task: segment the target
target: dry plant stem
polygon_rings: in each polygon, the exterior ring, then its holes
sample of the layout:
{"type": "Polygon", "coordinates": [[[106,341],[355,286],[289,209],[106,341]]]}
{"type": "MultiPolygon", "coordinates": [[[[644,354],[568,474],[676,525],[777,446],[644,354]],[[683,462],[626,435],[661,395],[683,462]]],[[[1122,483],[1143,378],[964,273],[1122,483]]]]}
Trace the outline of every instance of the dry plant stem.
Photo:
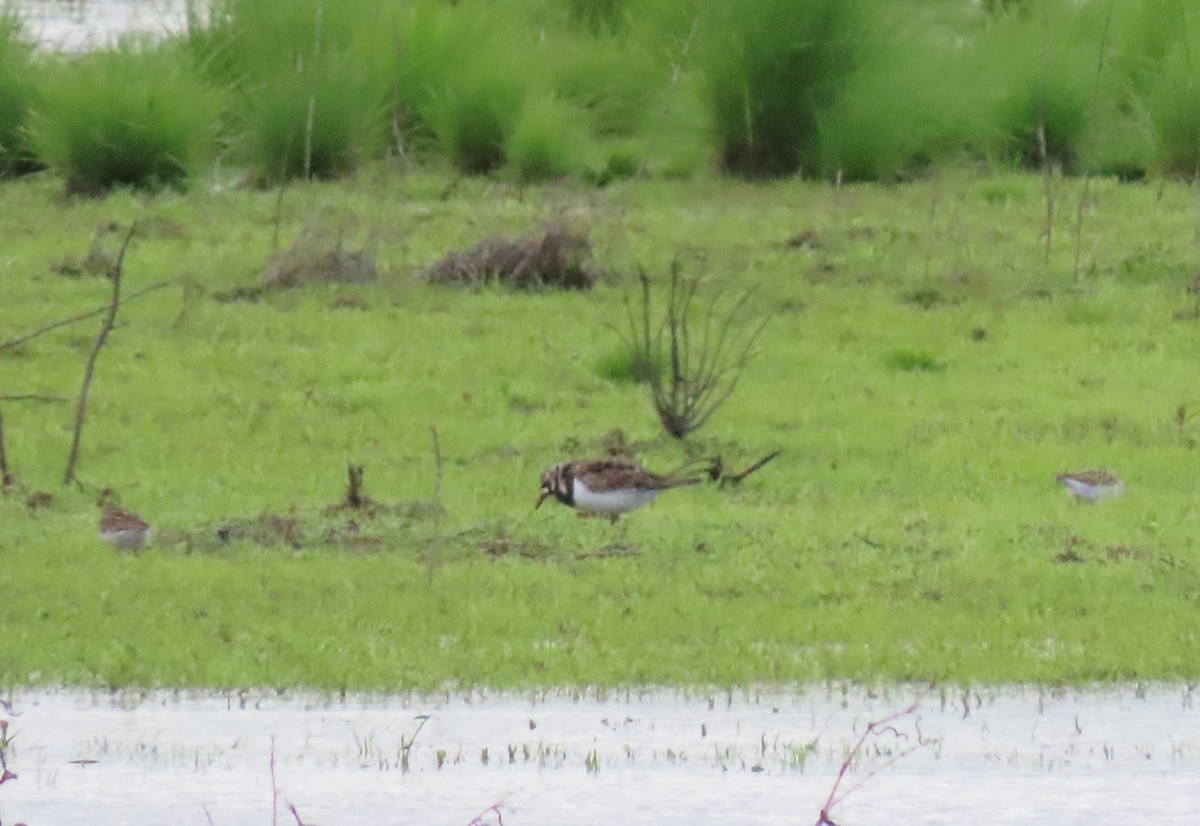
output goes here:
{"type": "Polygon", "coordinates": [[[737,485],[741,483],[746,477],[760,469],[772,460],[781,454],[782,450],[776,450],[767,455],[741,471],[734,474],[727,474],[718,473],[718,481],[721,486],[737,485]]]}
{"type": "Polygon", "coordinates": [[[271,820],[272,826],[277,826],[277,818],[279,793],[276,780],[275,765],[275,738],[272,734],[270,742],[270,750],[269,767],[272,797],[272,816],[271,820]]]}
{"type": "Polygon", "coordinates": [[[651,293],[649,276],[640,272],[642,306],[640,325],[628,300],[626,308],[631,333],[628,341],[636,358],[648,365],[657,365],[665,350],[669,360],[670,376],[666,383],[657,370],[652,371],[650,383],[652,402],[665,430],[677,439],[700,428],[734,391],[755,340],[765,327],[769,317],[753,328],[739,351],[731,357],[727,350],[734,346],[732,330],[754,292],[744,292],[723,318],[718,318],[716,307],[725,292],[717,288],[706,307],[698,339],[694,340],[691,318],[700,282],[699,278],[683,279],[680,260],[672,261],[667,311],[656,332],[652,332],[650,317],[651,293]]]}
{"type": "MultiPolygon", "coordinates": [[[[110,304],[64,319],[60,320],[17,337],[0,343],[0,350],[15,347],[39,336],[65,326],[105,313],[111,309],[110,304]]],[[[122,300],[127,303],[149,292],[173,285],[178,279],[170,279],[152,284],[126,296],[122,300]]]]}
{"type": "Polygon", "coordinates": [[[364,467],[349,462],[347,469],[348,475],[347,488],[345,498],[345,506],[356,509],[361,509],[364,503],[363,485],[364,467]]]}
{"type": "MultiPolygon", "coordinates": [[[[669,90],[674,93],[685,70],[685,64],[689,57],[699,23],[699,17],[694,17],[687,35],[680,45],[678,59],[670,60],[672,69],[669,90]]],[[[649,168],[649,160],[642,160],[633,178],[640,179],[645,176],[649,168]]],[[[661,113],[661,118],[664,122],[670,114],[674,98],[672,94],[664,104],[661,113]]],[[[660,134],[665,134],[667,130],[661,130],[660,134]]]]}
{"type": "Polygon", "coordinates": [[[278,251],[279,247],[279,235],[282,216],[282,206],[286,185],[281,181],[277,194],[275,203],[271,249],[272,253],[278,251]]]}
{"type": "MultiPolygon", "coordinates": [[[[19,779],[17,774],[10,770],[6,761],[6,756],[11,739],[8,734],[8,721],[3,719],[0,723],[0,786],[11,780],[19,779]]],[[[0,707],[10,716],[17,716],[8,700],[0,699],[0,707]]]]}
{"type": "Polygon", "coordinates": [[[488,807],[468,823],[467,826],[486,826],[486,821],[483,819],[491,814],[495,814],[497,818],[497,825],[503,826],[502,810],[507,796],[488,807]]]}
{"type": "Polygon", "coordinates": [[[8,465],[5,445],[3,412],[0,410],[0,486],[7,488],[11,486],[13,481],[8,465]]]}
{"type": "Polygon", "coordinates": [[[294,804],[289,803],[287,807],[295,819],[297,826],[311,826],[310,824],[306,824],[300,817],[294,804]]]}
{"type": "MultiPolygon", "coordinates": [[[[1082,257],[1082,237],[1084,218],[1090,203],[1090,191],[1092,177],[1089,170],[1085,174],[1082,194],[1077,207],[1075,235],[1076,239],[1074,263],[1074,277],[1078,280],[1082,257]]],[[[1113,2],[1108,5],[1094,80],[1092,102],[1094,106],[1099,97],[1101,76],[1106,62],[1108,41],[1112,15],[1113,2]]]]}
{"type": "Polygon", "coordinates": [[[63,485],[71,485],[75,480],[75,470],[84,419],[86,414],[86,402],[98,354],[114,326],[121,299],[120,293],[123,264],[128,247],[137,229],[137,222],[133,223],[127,234],[122,245],[116,262],[111,273],[113,288],[112,296],[104,323],[90,353],[85,369],[84,377],[77,402],[71,447],[69,453],[63,479],[63,485]]]}
{"type": "MultiPolygon", "coordinates": [[[[440,527],[441,517],[442,459],[437,428],[435,424],[430,425],[435,472],[433,523],[433,535],[431,545],[432,558],[436,560],[440,547],[440,527]]],[[[433,569],[431,564],[429,568],[429,574],[432,578],[433,569]]]]}
{"type": "Polygon", "coordinates": [[[891,722],[914,714],[925,698],[934,689],[934,684],[930,684],[907,708],[876,721],[869,723],[842,763],[832,788],[819,814],[815,826],[839,826],[830,818],[830,811],[847,797],[874,777],[878,773],[914,751],[931,743],[920,734],[919,717],[915,723],[918,737],[917,745],[897,752],[890,758],[869,772],[860,780],[852,786],[839,794],[840,785],[853,762],[861,751],[868,737],[890,729],[894,732],[891,722]]]}
{"type": "Polygon", "coordinates": [[[1054,205],[1052,187],[1052,172],[1048,157],[1045,123],[1045,80],[1048,70],[1049,30],[1046,10],[1043,4],[1041,63],[1042,68],[1038,102],[1038,122],[1036,130],[1040,163],[1043,175],[1046,212],[1044,222],[1044,274],[1048,275],[1050,254],[1052,246],[1054,205]]]}
{"type": "Polygon", "coordinates": [[[411,749],[415,742],[420,732],[432,715],[420,715],[417,717],[420,721],[410,738],[406,737],[402,732],[400,741],[401,745],[401,765],[402,771],[408,772],[409,768],[409,758],[411,749]]]}

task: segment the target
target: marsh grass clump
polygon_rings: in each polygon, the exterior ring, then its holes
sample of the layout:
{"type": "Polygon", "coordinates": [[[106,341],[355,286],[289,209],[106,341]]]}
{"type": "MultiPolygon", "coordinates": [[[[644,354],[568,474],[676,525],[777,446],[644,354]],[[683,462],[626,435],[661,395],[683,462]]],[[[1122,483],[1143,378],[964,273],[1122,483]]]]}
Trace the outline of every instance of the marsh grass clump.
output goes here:
{"type": "Polygon", "coordinates": [[[467,287],[477,289],[489,284],[499,284],[517,289],[530,290],[549,288],[583,290],[590,289],[605,273],[591,264],[591,247],[586,235],[556,223],[547,227],[542,234],[513,238],[489,238],[464,251],[451,252],[425,272],[425,279],[432,283],[467,287]]]}
{"type": "Polygon", "coordinates": [[[986,127],[987,98],[971,85],[945,82],[947,77],[961,77],[970,70],[964,50],[931,41],[927,34],[910,31],[898,20],[889,38],[878,38],[850,77],[837,101],[820,113],[816,172],[824,179],[850,181],[888,181],[908,179],[924,173],[936,163],[986,145],[990,136],[986,127]]]}
{"type": "Polygon", "coordinates": [[[743,2],[714,5],[700,20],[703,32],[695,60],[702,74],[722,169],[748,177],[775,176],[814,171],[817,155],[820,114],[838,99],[841,91],[861,61],[867,37],[867,5],[857,0],[747,0],[743,2]]]}
{"type": "Polygon", "coordinates": [[[41,98],[30,119],[30,142],[38,157],[63,174],[68,192],[97,195],[121,184],[151,190],[169,186],[181,186],[212,149],[211,139],[222,109],[222,95],[202,79],[184,54],[170,44],[141,48],[134,42],[113,49],[86,54],[73,61],[49,64],[41,88],[41,98]]]}
{"type": "Polygon", "coordinates": [[[233,152],[251,166],[255,177],[261,184],[290,179],[331,178],[351,171],[363,157],[381,148],[386,138],[394,72],[388,72],[384,61],[392,60],[399,35],[394,14],[372,0],[352,4],[326,3],[321,0],[218,0],[203,21],[193,12],[187,37],[189,50],[211,79],[233,91],[227,126],[233,152]]]}
{"type": "Polygon", "coordinates": [[[0,176],[17,175],[37,169],[38,163],[28,143],[25,130],[30,107],[35,102],[36,90],[35,71],[32,46],[24,40],[20,17],[12,7],[3,5],[0,9],[0,176]]]}
{"type": "MultiPolygon", "coordinates": [[[[1152,166],[1162,173],[1193,177],[1200,176],[1200,66],[1195,65],[1196,55],[1200,53],[1200,36],[1188,31],[1162,61],[1161,71],[1145,99],[1152,126],[1153,145],[1152,166]]],[[[1195,23],[1200,27],[1200,17],[1195,23]]]]}
{"type": "Polygon", "coordinates": [[[1068,3],[1049,0],[1039,6],[1038,13],[1015,12],[1003,15],[980,40],[978,47],[978,86],[996,96],[989,119],[995,133],[1001,155],[1033,170],[1051,163],[1066,172],[1077,171],[1086,153],[1085,143],[1098,105],[1096,80],[1104,43],[1103,31],[1087,10],[1068,3]]]}
{"type": "Polygon", "coordinates": [[[579,125],[579,115],[562,102],[549,97],[530,102],[523,108],[520,119],[507,139],[506,156],[521,182],[542,181],[562,176],[581,168],[587,137],[579,125]]]}
{"type": "Polygon", "coordinates": [[[420,143],[429,140],[446,154],[457,169],[466,174],[483,174],[497,169],[506,163],[508,142],[520,120],[530,82],[523,61],[525,56],[517,46],[529,33],[514,26],[511,20],[477,5],[466,8],[417,4],[402,26],[400,54],[394,71],[399,100],[397,117],[407,141],[420,143]]]}

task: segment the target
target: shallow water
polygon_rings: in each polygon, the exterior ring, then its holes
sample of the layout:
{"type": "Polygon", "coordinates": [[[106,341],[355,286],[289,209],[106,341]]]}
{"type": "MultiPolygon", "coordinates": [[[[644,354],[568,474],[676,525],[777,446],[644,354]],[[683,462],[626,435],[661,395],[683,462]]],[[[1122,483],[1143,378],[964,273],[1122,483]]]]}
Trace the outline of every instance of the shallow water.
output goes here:
{"type": "MultiPolygon", "coordinates": [[[[902,686],[874,696],[856,689],[689,694],[659,691],[626,694],[446,695],[412,697],[216,696],[159,692],[135,695],[56,690],[15,693],[9,766],[20,778],[0,787],[0,815],[6,823],[55,824],[222,824],[271,823],[274,788],[278,823],[295,823],[289,803],[308,824],[438,824],[503,823],[507,826],[554,824],[770,824],[815,822],[841,765],[868,723],[905,708],[921,690],[902,686]],[[415,733],[406,771],[400,754],[415,733]]],[[[1025,687],[976,693],[926,697],[915,716],[900,718],[892,730],[869,738],[842,786],[863,785],[830,813],[839,824],[1119,823],[1196,824],[1200,819],[1200,720],[1187,687],[1125,688],[1057,693],[1025,687]],[[888,763],[923,737],[927,744],[888,763]]]]}
{"type": "Polygon", "coordinates": [[[113,45],[121,36],[133,34],[157,37],[186,30],[186,3],[182,0],[18,0],[14,4],[24,20],[31,38],[43,49],[73,52],[113,45]]]}

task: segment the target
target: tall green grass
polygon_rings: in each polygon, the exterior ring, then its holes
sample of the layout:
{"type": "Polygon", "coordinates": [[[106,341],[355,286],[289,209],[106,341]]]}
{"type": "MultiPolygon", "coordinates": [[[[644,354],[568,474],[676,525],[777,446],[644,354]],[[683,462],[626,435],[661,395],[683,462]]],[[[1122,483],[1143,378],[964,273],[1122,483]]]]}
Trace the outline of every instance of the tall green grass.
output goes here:
{"type": "Polygon", "coordinates": [[[398,14],[383,2],[329,3],[318,0],[221,0],[212,11],[209,26],[194,18],[187,37],[193,53],[210,77],[231,89],[233,102],[228,127],[234,152],[264,180],[331,176],[351,170],[363,156],[378,152],[386,140],[393,92],[391,76],[383,62],[393,60],[399,40],[398,14]]]}
{"type": "Polygon", "coordinates": [[[1175,175],[1200,176],[1200,13],[1180,8],[1173,19],[1180,25],[1180,35],[1162,57],[1161,65],[1144,99],[1153,128],[1153,166],[1159,172],[1175,175]]]}
{"type": "Polygon", "coordinates": [[[1003,15],[980,39],[977,56],[981,67],[977,76],[984,93],[993,97],[990,121],[995,133],[993,147],[1002,157],[1030,168],[1039,168],[1044,162],[1054,164],[1068,172],[1079,170],[1092,113],[1097,104],[1096,80],[1101,58],[1102,37],[1078,5],[1056,0],[1047,1],[1003,15]]]}
{"type": "Polygon", "coordinates": [[[23,39],[21,21],[15,11],[8,7],[0,7],[0,175],[19,174],[37,167],[24,131],[30,107],[36,95],[35,74],[31,46],[23,39]]]}
{"type": "Polygon", "coordinates": [[[886,40],[880,38],[857,72],[848,79],[843,96],[819,116],[819,159],[815,170],[824,180],[839,178],[850,181],[892,180],[918,174],[931,165],[970,150],[979,150],[988,141],[986,96],[980,96],[974,84],[946,83],[946,77],[968,77],[972,56],[967,49],[929,41],[916,32],[902,31],[886,40]]]}
{"type": "Polygon", "coordinates": [[[506,156],[521,181],[536,181],[558,177],[580,170],[584,165],[588,138],[578,113],[569,106],[552,97],[546,96],[529,102],[523,107],[520,118],[507,139],[506,156]]]}
{"type": "Polygon", "coordinates": [[[132,42],[113,49],[86,54],[74,61],[59,60],[43,67],[40,100],[30,119],[30,143],[39,158],[62,174],[69,191],[96,195],[120,184],[149,189],[182,185],[211,152],[213,135],[222,110],[223,96],[200,77],[186,57],[174,44],[142,48],[132,42]]]}
{"type": "Polygon", "coordinates": [[[701,16],[697,63],[703,79],[722,169],[747,177],[772,176],[815,170],[821,112],[836,102],[861,60],[868,35],[868,5],[856,0],[746,0],[709,7],[701,16]]]}
{"type": "Polygon", "coordinates": [[[752,0],[723,4],[686,0],[517,0],[501,6],[486,0],[333,3],[326,0],[217,0],[207,15],[194,6],[185,54],[169,43],[173,66],[156,50],[125,46],[118,57],[83,56],[77,64],[36,56],[20,40],[16,17],[0,18],[0,172],[19,171],[43,160],[63,168],[75,189],[102,189],[114,181],[148,185],[181,180],[191,159],[218,147],[260,181],[336,176],[395,150],[419,162],[447,160],[464,174],[505,173],[526,181],[583,171],[598,183],[636,174],[687,177],[713,160],[726,173],[750,178],[796,174],[853,180],[894,180],[963,154],[1033,168],[1047,162],[1068,173],[1193,174],[1200,165],[1200,101],[1197,96],[1200,17],[1184,0],[1000,3],[845,0],[752,0]],[[213,96],[225,99],[221,118],[214,116],[213,96]],[[37,117],[28,125],[24,114],[36,100],[37,117]],[[162,104],[145,102],[162,90],[162,104]]]}
{"type": "Polygon", "coordinates": [[[423,136],[432,140],[460,171],[470,174],[488,173],[506,163],[508,142],[521,118],[530,85],[526,52],[533,44],[532,34],[491,8],[474,3],[451,7],[418,2],[404,25],[398,68],[398,82],[407,132],[418,140],[423,136]]]}

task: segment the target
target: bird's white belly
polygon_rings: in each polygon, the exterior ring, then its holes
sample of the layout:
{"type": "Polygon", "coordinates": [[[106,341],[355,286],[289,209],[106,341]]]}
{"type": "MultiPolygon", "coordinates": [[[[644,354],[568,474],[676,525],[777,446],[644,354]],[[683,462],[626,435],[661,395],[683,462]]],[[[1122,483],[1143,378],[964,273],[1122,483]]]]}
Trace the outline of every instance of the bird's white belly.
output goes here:
{"type": "Polygon", "coordinates": [[[103,541],[119,549],[126,550],[134,550],[139,549],[152,537],[152,531],[148,529],[120,528],[118,529],[101,531],[100,536],[103,541]]]}
{"type": "Polygon", "coordinates": [[[618,514],[627,512],[647,504],[657,496],[659,490],[623,489],[597,492],[590,490],[580,479],[575,479],[573,489],[574,506],[579,510],[605,514],[618,514]]]}
{"type": "Polygon", "coordinates": [[[1118,495],[1122,492],[1122,487],[1119,483],[1105,484],[1090,484],[1081,480],[1070,478],[1065,478],[1063,483],[1073,495],[1091,502],[1118,495]]]}

